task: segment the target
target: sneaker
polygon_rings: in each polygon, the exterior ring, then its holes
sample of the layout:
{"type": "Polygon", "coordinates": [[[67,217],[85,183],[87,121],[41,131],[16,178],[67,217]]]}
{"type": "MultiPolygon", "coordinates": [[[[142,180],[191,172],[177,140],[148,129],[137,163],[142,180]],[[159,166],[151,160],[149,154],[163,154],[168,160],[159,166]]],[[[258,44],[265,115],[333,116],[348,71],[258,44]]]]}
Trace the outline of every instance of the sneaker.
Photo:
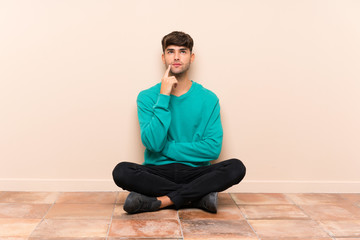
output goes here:
{"type": "Polygon", "coordinates": [[[156,211],[160,209],[161,201],[157,200],[157,198],[155,197],[149,197],[135,192],[131,192],[128,196],[124,204],[123,208],[127,213],[132,214],[136,213],[147,212],[156,211]]]}
{"type": "Polygon", "coordinates": [[[206,195],[199,200],[195,202],[194,202],[190,205],[193,207],[199,208],[211,213],[217,213],[217,200],[218,194],[217,192],[213,192],[206,195]]]}

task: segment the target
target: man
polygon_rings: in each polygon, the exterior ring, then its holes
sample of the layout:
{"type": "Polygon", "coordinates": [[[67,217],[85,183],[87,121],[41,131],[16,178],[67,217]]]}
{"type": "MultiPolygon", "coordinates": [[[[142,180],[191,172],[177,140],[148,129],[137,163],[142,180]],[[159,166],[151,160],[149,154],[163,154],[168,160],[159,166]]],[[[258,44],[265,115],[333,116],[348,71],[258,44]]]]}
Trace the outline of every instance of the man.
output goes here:
{"type": "Polygon", "coordinates": [[[162,60],[166,68],[165,73],[160,83],[140,93],[137,98],[138,114],[142,141],[145,147],[145,161],[143,165],[126,162],[118,163],[113,172],[113,177],[116,184],[125,190],[131,191],[124,204],[124,210],[130,214],[142,212],[156,211],[166,207],[173,206],[177,209],[184,207],[197,207],[213,213],[217,213],[217,192],[223,191],[242,180],[245,175],[246,169],[241,160],[233,159],[210,165],[210,161],[217,159],[221,151],[223,132],[221,122],[219,101],[216,95],[199,84],[189,79],[188,71],[195,57],[192,51],[193,45],[193,40],[188,34],[175,31],[165,36],[162,40],[163,53],[162,60]]]}

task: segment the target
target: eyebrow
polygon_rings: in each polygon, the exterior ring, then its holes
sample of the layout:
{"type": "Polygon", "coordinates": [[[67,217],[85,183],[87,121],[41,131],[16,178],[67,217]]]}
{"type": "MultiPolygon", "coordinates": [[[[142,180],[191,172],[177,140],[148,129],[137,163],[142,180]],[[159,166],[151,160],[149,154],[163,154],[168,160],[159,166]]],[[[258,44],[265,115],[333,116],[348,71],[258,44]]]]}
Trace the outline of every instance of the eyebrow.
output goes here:
{"type": "MultiPolygon", "coordinates": [[[[170,51],[174,51],[176,50],[172,48],[168,48],[165,50],[170,51]]],[[[183,50],[188,51],[188,48],[181,48],[178,50],[185,51],[183,50]]]]}

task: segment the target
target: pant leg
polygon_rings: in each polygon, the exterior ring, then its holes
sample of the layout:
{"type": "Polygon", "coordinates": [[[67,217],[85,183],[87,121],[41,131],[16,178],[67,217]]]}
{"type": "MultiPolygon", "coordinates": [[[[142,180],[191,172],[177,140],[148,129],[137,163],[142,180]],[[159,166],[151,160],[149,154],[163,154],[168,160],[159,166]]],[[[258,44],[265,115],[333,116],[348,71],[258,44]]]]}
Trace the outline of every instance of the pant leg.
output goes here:
{"type": "Polygon", "coordinates": [[[114,168],[113,173],[113,177],[115,184],[125,190],[132,191],[146,195],[155,197],[167,195],[168,193],[173,192],[180,188],[182,186],[172,181],[174,174],[174,166],[173,164],[157,166],[140,165],[135,163],[127,162],[121,162],[114,168]]]}
{"type": "Polygon", "coordinates": [[[176,208],[180,208],[182,205],[200,198],[211,192],[220,192],[225,190],[234,185],[239,183],[244,177],[246,173],[246,169],[244,165],[240,160],[236,159],[231,159],[208,166],[202,167],[194,167],[185,166],[183,170],[178,171],[179,177],[183,179],[186,183],[182,184],[180,188],[168,194],[169,198],[174,202],[176,208]],[[182,171],[181,175],[180,171],[182,171]]]}

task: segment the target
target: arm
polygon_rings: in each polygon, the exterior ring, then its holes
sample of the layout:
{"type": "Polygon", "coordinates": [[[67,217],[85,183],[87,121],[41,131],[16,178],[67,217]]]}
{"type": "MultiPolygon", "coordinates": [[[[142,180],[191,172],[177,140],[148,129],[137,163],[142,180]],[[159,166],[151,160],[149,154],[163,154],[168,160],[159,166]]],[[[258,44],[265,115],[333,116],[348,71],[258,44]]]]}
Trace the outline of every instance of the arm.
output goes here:
{"type": "Polygon", "coordinates": [[[169,158],[177,160],[193,162],[206,162],[211,161],[217,159],[221,151],[223,134],[220,115],[220,109],[219,102],[217,102],[207,123],[203,137],[197,141],[191,142],[167,142],[162,152],[162,154],[169,158]]]}
{"type": "Polygon", "coordinates": [[[157,101],[154,106],[148,96],[144,96],[140,93],[137,100],[138,112],[138,117],[140,126],[141,138],[142,142],[147,149],[154,152],[160,152],[164,148],[167,138],[167,133],[170,125],[171,119],[171,113],[168,108],[170,96],[159,94],[157,101]]]}
{"type": "Polygon", "coordinates": [[[138,111],[138,115],[141,133],[141,139],[145,147],[149,150],[153,152],[161,152],[164,147],[166,143],[168,130],[171,122],[171,113],[168,108],[170,100],[170,94],[175,84],[176,87],[177,79],[173,76],[169,76],[170,68],[171,66],[169,65],[162,79],[160,93],[155,104],[153,106],[153,101],[150,97],[143,94],[139,94],[137,101],[138,111]]]}

